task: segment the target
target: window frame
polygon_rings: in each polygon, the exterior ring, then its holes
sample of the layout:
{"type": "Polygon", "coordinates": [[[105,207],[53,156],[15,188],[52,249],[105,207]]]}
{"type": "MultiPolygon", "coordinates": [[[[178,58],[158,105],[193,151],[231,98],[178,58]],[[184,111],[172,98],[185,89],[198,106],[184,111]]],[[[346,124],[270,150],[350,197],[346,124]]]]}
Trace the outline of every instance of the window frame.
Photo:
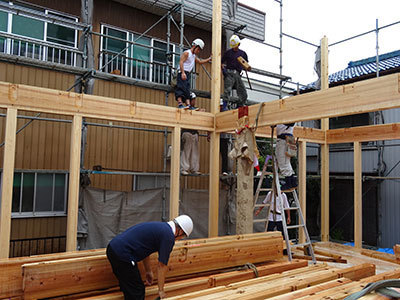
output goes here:
{"type": "MultiPolygon", "coordinates": [[[[15,36],[19,40],[27,40],[27,44],[34,44],[35,41],[39,42],[43,42],[50,45],[36,45],[40,48],[44,48],[39,53],[39,58],[33,58],[42,61],[48,61],[49,53],[49,49],[53,46],[60,51],[64,49],[78,50],[78,29],[65,25],[56,24],[56,25],[65,27],[74,30],[74,41],[72,46],[51,41],[48,41],[48,25],[51,21],[42,19],[22,12],[17,15],[20,16],[43,22],[43,40],[18,34],[12,32],[13,23],[13,19],[16,14],[5,10],[0,10],[8,14],[7,30],[6,34],[15,36]]],[[[75,22],[79,22],[79,18],[65,13],[42,7],[29,3],[21,2],[21,4],[31,8],[33,10],[37,10],[46,15],[54,15],[55,17],[64,18],[75,22]]],[[[16,41],[9,37],[4,37],[5,41],[5,48],[2,52],[9,55],[22,56],[14,53],[13,42],[16,41]]],[[[65,64],[67,65],[76,66],[76,53],[71,52],[71,60],[72,64],[68,63],[69,59],[65,58],[65,64]]],[[[5,1],[12,7],[16,1],[5,1]]]]}
{"type": "MultiPolygon", "coordinates": [[[[47,172],[44,170],[15,170],[13,174],[21,174],[20,180],[18,212],[11,212],[11,218],[21,218],[44,217],[67,216],[68,192],[69,172],[65,171],[54,171],[54,170],[47,172]],[[52,175],[52,184],[51,189],[52,193],[51,200],[51,211],[36,211],[37,195],[38,174],[52,175]],[[32,211],[22,211],[23,205],[24,174],[34,174],[33,194],[32,205],[32,211]],[[55,202],[56,175],[64,175],[64,185],[63,202],[64,210],[54,210],[55,202]]],[[[2,176],[1,179],[2,182],[2,176]]],[[[1,204],[1,198],[0,201],[1,204]]]]}
{"type": "MultiPolygon", "coordinates": [[[[143,37],[150,39],[150,45],[144,45],[141,47],[148,47],[150,52],[149,57],[149,62],[148,62],[151,67],[149,69],[148,79],[141,79],[142,76],[133,76],[132,73],[129,76],[128,67],[128,60],[133,58],[133,50],[131,55],[129,55],[128,47],[129,48],[134,46],[128,42],[134,41],[136,37],[142,35],[136,32],[125,29],[115,26],[104,23],[99,24],[101,28],[100,47],[100,56],[98,70],[104,72],[104,53],[107,49],[103,48],[104,40],[109,38],[102,35],[109,35],[105,33],[107,28],[111,29],[126,33],[126,50],[124,54],[125,56],[124,70],[122,70],[120,75],[136,79],[154,83],[168,84],[163,79],[161,83],[160,80],[157,81],[153,79],[154,69],[154,65],[160,63],[154,61],[154,43],[157,42],[167,44],[166,41],[159,38],[146,35],[143,35],[143,37]]],[[[177,43],[169,43],[172,48],[172,70],[179,70],[179,61],[180,60],[176,61],[179,56],[178,54],[180,47],[177,43]]],[[[194,79],[192,85],[194,89],[195,86],[195,80],[196,76],[191,77],[194,79]]],[[[182,53],[187,50],[184,46],[182,53]]]]}

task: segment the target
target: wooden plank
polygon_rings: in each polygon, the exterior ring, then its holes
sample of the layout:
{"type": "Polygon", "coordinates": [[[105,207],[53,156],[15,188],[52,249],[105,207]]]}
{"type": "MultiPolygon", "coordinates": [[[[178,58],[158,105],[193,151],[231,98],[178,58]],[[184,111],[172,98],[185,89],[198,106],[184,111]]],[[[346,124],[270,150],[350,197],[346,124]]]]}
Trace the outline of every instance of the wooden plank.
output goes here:
{"type": "MultiPolygon", "coordinates": [[[[212,53],[213,61],[211,67],[211,112],[214,116],[220,110],[221,80],[221,50],[222,28],[222,0],[214,0],[213,5],[212,34],[212,53]]],[[[219,200],[219,182],[220,134],[213,132],[210,135],[210,147],[209,176],[209,208],[208,231],[208,236],[211,237],[218,236],[218,222],[219,200]]],[[[215,120],[214,119],[213,130],[215,127],[215,120]]]]}
{"type": "MultiPolygon", "coordinates": [[[[321,213],[321,241],[329,241],[329,146],[326,142],[326,132],[329,128],[329,118],[322,118],[321,121],[321,128],[325,133],[325,142],[321,146],[321,213]]],[[[321,52],[321,90],[323,91],[329,89],[329,79],[328,56],[328,39],[324,36],[321,40],[320,44],[321,52]]]]}
{"type": "MultiPolygon", "coordinates": [[[[1,221],[0,228],[0,258],[8,258],[9,256],[10,243],[11,227],[11,219],[12,203],[13,187],[15,156],[16,133],[17,115],[17,109],[13,108],[8,108],[7,110],[5,134],[5,140],[3,162],[3,166],[1,188],[1,203],[0,210],[1,208],[0,221],[1,221]]],[[[14,98],[14,94],[10,94],[10,98],[14,98]]]]}
{"type": "MultiPolygon", "coordinates": [[[[294,136],[300,140],[298,141],[304,141],[308,142],[322,144],[320,143],[325,143],[325,132],[320,129],[304,127],[300,126],[295,126],[294,129],[294,136]]],[[[256,137],[260,137],[269,138],[271,137],[271,132],[270,127],[258,127],[256,133],[255,132],[256,137]]]]}
{"type": "Polygon", "coordinates": [[[31,86],[0,82],[0,107],[5,108],[13,106],[18,109],[67,115],[72,115],[79,114],[85,117],[110,120],[114,121],[133,122],[144,124],[173,127],[176,125],[186,128],[210,131],[214,130],[214,117],[212,113],[186,110],[180,110],[176,108],[165,106],[106,97],[68,92],[31,86]],[[8,96],[11,89],[13,92],[13,96],[10,100],[8,96]]]}
{"type": "Polygon", "coordinates": [[[400,139],[400,123],[393,123],[389,124],[384,124],[346,128],[327,130],[327,144],[346,143],[359,142],[376,141],[387,140],[400,139]]]}
{"type": "Polygon", "coordinates": [[[354,240],[355,248],[362,249],[362,150],[360,142],[354,142],[354,240]]]}
{"type": "Polygon", "coordinates": [[[179,201],[180,179],[180,168],[181,136],[181,128],[177,125],[173,130],[171,137],[171,141],[172,149],[171,158],[170,181],[170,200],[169,214],[170,221],[179,215],[179,201]]]}
{"type": "MultiPolygon", "coordinates": [[[[305,226],[306,224],[307,215],[306,210],[306,160],[306,142],[302,141],[299,142],[298,155],[298,185],[299,197],[300,207],[304,218],[305,226]]],[[[299,230],[299,243],[305,243],[305,235],[304,230],[299,230]]]]}
{"type": "Polygon", "coordinates": [[[66,236],[66,251],[72,251],[77,250],[77,230],[78,214],[79,198],[80,176],[80,166],[81,144],[81,140],[82,116],[76,114],[73,118],[71,134],[70,157],[68,197],[67,231],[66,236]]]}
{"type": "MultiPolygon", "coordinates": [[[[230,267],[242,265],[248,262],[257,263],[282,258],[282,248],[283,242],[282,237],[274,234],[269,237],[265,234],[263,237],[237,240],[224,240],[174,247],[168,266],[167,278],[230,267]]],[[[109,263],[104,254],[94,257],[59,260],[23,265],[23,287],[25,299],[29,299],[51,297],[87,291],[101,287],[106,288],[115,285],[116,282],[112,275],[109,263]],[[90,266],[93,261],[93,267],[90,266]]],[[[158,255],[155,253],[150,256],[153,271],[156,276],[158,255]]],[[[143,265],[139,262],[139,267],[144,275],[143,265]]]]}
{"type": "MultiPolygon", "coordinates": [[[[287,123],[325,118],[330,118],[347,115],[383,110],[400,107],[399,74],[389,75],[340,86],[305,94],[298,95],[265,103],[259,118],[259,127],[269,126],[277,124],[287,123]]],[[[237,116],[237,110],[222,112],[216,114],[216,128],[217,132],[228,132],[234,130],[236,126],[237,116]]],[[[258,111],[259,105],[253,105],[249,107],[249,115],[250,123],[253,124],[258,111]]]]}
{"type": "Polygon", "coordinates": [[[300,290],[274,297],[268,299],[273,300],[295,300],[301,297],[303,297],[328,289],[340,286],[351,282],[351,280],[344,278],[338,278],[340,279],[336,279],[310,287],[306,288],[300,290]]]}

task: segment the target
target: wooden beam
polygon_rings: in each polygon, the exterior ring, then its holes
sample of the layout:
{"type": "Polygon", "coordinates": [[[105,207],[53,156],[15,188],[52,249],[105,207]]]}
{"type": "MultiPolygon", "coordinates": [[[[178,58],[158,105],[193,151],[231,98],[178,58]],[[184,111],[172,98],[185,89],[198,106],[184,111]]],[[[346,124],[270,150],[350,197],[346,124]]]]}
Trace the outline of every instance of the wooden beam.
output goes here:
{"type": "MultiPolygon", "coordinates": [[[[306,157],[306,142],[302,141],[299,142],[298,155],[298,185],[299,197],[300,207],[304,218],[305,226],[306,224],[307,215],[306,212],[306,157]]],[[[305,237],[304,230],[299,230],[299,243],[305,243],[305,237]]]]}
{"type": "Polygon", "coordinates": [[[396,262],[400,264],[400,244],[395,244],[397,245],[393,246],[394,253],[396,260],[396,262]]]}
{"type": "Polygon", "coordinates": [[[77,115],[73,117],[71,132],[70,157],[68,199],[67,229],[66,238],[66,251],[72,251],[77,250],[77,232],[78,214],[79,200],[80,178],[80,167],[81,145],[82,117],[83,116],[77,115]]]}
{"type": "MultiPolygon", "coordinates": [[[[295,126],[294,129],[294,136],[300,140],[298,141],[303,141],[307,142],[316,143],[320,144],[325,143],[325,132],[320,129],[304,127],[299,126],[295,126]]],[[[256,137],[260,137],[269,138],[271,137],[271,132],[270,127],[258,127],[256,133],[255,132],[256,137]]]]}
{"type": "Polygon", "coordinates": [[[180,167],[181,129],[178,125],[173,130],[171,137],[172,152],[171,157],[170,180],[170,199],[169,216],[170,221],[179,215],[179,202],[180,180],[180,167]]]}
{"type": "Polygon", "coordinates": [[[11,227],[11,222],[12,202],[14,173],[15,155],[16,134],[17,114],[17,109],[13,108],[8,108],[7,110],[5,134],[5,140],[3,162],[3,167],[1,189],[1,203],[0,210],[1,208],[0,221],[1,221],[0,228],[0,258],[8,258],[9,256],[10,243],[11,227]]]}
{"type": "MultiPolygon", "coordinates": [[[[400,98],[399,73],[389,75],[362,81],[346,85],[334,87],[327,89],[299,95],[264,103],[264,107],[260,114],[258,126],[261,127],[278,124],[335,117],[396,108],[400,107],[400,98]]],[[[234,130],[236,126],[237,116],[237,110],[229,110],[231,111],[221,112],[216,114],[216,132],[228,132],[234,130]]],[[[253,125],[259,108],[259,105],[253,105],[249,107],[249,115],[250,123],[253,125]]]]}
{"type": "MultiPolygon", "coordinates": [[[[329,241],[329,146],[326,142],[326,132],[329,128],[329,118],[322,118],[321,121],[321,128],[325,133],[325,143],[321,144],[321,241],[329,241]]],[[[328,41],[325,36],[321,41],[321,91],[327,90],[329,87],[328,54],[328,41]]]]}
{"type": "MultiPolygon", "coordinates": [[[[222,0],[213,0],[212,41],[212,54],[213,60],[211,69],[212,73],[211,86],[211,112],[214,116],[220,110],[221,80],[221,50],[222,28],[222,0]]],[[[218,223],[219,201],[219,174],[220,142],[220,134],[214,132],[215,124],[215,120],[214,118],[213,131],[210,135],[210,149],[209,176],[209,208],[208,231],[208,236],[213,237],[218,236],[218,223]]]]}
{"type": "Polygon", "coordinates": [[[360,142],[354,142],[354,238],[355,248],[362,248],[362,150],[360,142]]]}
{"type": "Polygon", "coordinates": [[[385,124],[366,126],[327,130],[327,144],[346,143],[359,142],[376,141],[387,140],[400,139],[400,123],[393,123],[389,124],[385,124]]]}
{"type": "Polygon", "coordinates": [[[10,83],[0,82],[0,107],[7,108],[12,106],[17,109],[67,115],[72,115],[79,114],[86,117],[116,121],[128,122],[171,127],[178,125],[184,128],[212,131],[214,130],[214,117],[212,113],[184,110],[171,107],[106,97],[62,91],[57,90],[10,83]]]}

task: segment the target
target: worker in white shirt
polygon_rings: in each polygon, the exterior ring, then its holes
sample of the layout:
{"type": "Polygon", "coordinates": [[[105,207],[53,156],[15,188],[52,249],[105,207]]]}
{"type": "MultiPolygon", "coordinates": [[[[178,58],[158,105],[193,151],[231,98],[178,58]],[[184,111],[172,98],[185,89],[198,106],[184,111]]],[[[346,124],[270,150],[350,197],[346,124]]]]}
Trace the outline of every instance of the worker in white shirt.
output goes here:
{"type": "Polygon", "coordinates": [[[280,175],[285,177],[284,183],[281,188],[283,190],[288,190],[297,187],[297,179],[291,165],[291,157],[296,155],[296,144],[294,140],[293,134],[295,123],[288,124],[280,124],[276,126],[276,130],[277,138],[276,147],[275,151],[280,175]]]}
{"type": "MultiPolygon", "coordinates": [[[[286,194],[282,191],[280,197],[276,197],[276,201],[272,201],[272,192],[270,191],[264,199],[263,204],[270,205],[270,212],[268,218],[268,224],[267,231],[274,231],[276,227],[276,229],[282,233],[282,236],[284,236],[283,230],[282,217],[282,213],[281,208],[283,203],[283,208],[286,213],[286,223],[291,224],[290,211],[285,209],[289,208],[289,205],[286,194]]],[[[255,217],[261,212],[264,207],[265,206],[261,206],[255,213],[255,217]]]]}

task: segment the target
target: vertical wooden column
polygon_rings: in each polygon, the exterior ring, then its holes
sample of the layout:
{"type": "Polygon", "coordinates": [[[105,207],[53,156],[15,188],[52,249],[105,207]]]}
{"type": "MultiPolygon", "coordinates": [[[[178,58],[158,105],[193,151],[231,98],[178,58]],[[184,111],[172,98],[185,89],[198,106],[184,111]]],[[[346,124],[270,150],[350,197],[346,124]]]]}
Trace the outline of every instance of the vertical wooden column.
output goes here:
{"type": "Polygon", "coordinates": [[[180,179],[180,158],[181,144],[180,140],[181,132],[181,127],[177,126],[173,128],[171,139],[172,150],[171,157],[170,183],[170,196],[169,217],[171,221],[173,219],[179,215],[179,201],[180,179]]]}
{"type": "Polygon", "coordinates": [[[17,114],[17,110],[13,108],[7,108],[5,135],[5,141],[3,163],[1,194],[0,235],[0,258],[8,258],[9,256],[11,224],[12,201],[13,187],[14,171],[15,155],[16,134],[17,114]]]}
{"type": "MultiPolygon", "coordinates": [[[[300,141],[299,143],[298,160],[298,185],[299,197],[300,207],[304,217],[304,221],[306,224],[306,141],[300,141]]],[[[305,237],[304,232],[303,230],[299,230],[299,242],[301,243],[305,243],[305,237]]]]}
{"type": "MultiPolygon", "coordinates": [[[[215,114],[219,112],[219,108],[221,89],[221,55],[222,23],[222,0],[213,0],[213,13],[212,36],[212,50],[211,95],[211,113],[215,114]]],[[[220,134],[213,131],[210,135],[210,151],[209,184],[209,218],[208,227],[209,237],[213,237],[218,236],[218,222],[219,200],[219,160],[220,134]]],[[[214,120],[214,130],[215,128],[215,118],[214,120]]]]}
{"type": "MultiPolygon", "coordinates": [[[[321,241],[329,241],[329,146],[326,142],[323,144],[321,144],[321,241]]],[[[329,77],[328,64],[328,41],[327,37],[321,38],[321,90],[328,89],[329,87],[329,82],[328,75],[329,77]]],[[[321,129],[325,131],[325,141],[326,139],[326,132],[329,128],[329,118],[321,119],[321,129]]]]}
{"type": "Polygon", "coordinates": [[[354,142],[354,238],[355,248],[362,248],[362,150],[360,142],[354,142]]]}
{"type": "Polygon", "coordinates": [[[76,250],[77,246],[77,232],[78,214],[79,200],[80,178],[80,167],[81,145],[82,121],[82,116],[76,115],[73,118],[71,132],[70,155],[69,180],[68,205],[67,226],[66,247],[66,251],[72,251],[76,250]]]}

